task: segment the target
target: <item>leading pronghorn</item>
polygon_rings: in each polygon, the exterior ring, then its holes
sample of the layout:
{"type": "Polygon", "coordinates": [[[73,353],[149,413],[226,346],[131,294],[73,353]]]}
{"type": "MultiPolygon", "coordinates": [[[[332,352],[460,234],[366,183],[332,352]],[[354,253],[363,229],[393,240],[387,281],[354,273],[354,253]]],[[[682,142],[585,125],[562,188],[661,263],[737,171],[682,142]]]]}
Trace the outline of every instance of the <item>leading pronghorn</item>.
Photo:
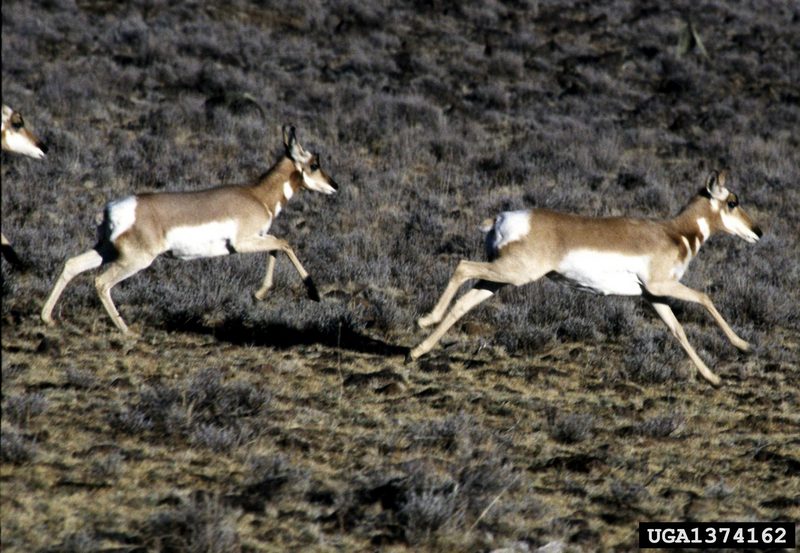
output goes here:
{"type": "MultiPolygon", "coordinates": [[[[45,158],[47,149],[40,139],[27,128],[21,114],[3,103],[2,108],[2,150],[24,155],[37,159],[45,158]]],[[[24,265],[3,233],[0,234],[2,249],[2,255],[15,265],[24,265]]]]}
{"type": "Polygon", "coordinates": [[[422,328],[440,323],[431,335],[409,353],[413,360],[430,351],[447,330],[466,313],[508,283],[518,287],[547,275],[599,294],[645,296],[678,340],[702,375],[715,386],[721,381],[703,362],[689,343],[683,329],[664,299],[672,298],[699,303],[708,311],[734,346],[748,352],[751,346],[733,332],[706,294],[684,286],[679,281],[701,246],[712,234],[721,231],[736,235],[751,243],[757,242],[763,233],[739,206],[738,197],[725,188],[726,172],[711,172],[705,186],[674,219],[652,220],[622,217],[594,218],[539,209],[501,213],[493,222],[487,221],[488,234],[486,244],[489,262],[461,261],[434,309],[418,321],[422,328]],[[479,279],[478,283],[461,297],[445,317],[445,312],[459,287],[469,279],[479,279]]]}
{"type": "Polygon", "coordinates": [[[311,298],[319,302],[319,296],[312,280],[287,242],[268,233],[273,221],[295,193],[304,188],[326,194],[333,194],[339,187],[319,166],[319,155],[306,152],[297,141],[293,127],[283,126],[285,154],[256,184],[244,186],[232,185],[191,192],[138,194],[108,203],[98,218],[98,244],[92,249],[68,260],[42,310],[41,317],[45,323],[53,324],[52,311],[67,284],[78,274],[108,263],[110,267],[96,278],[95,283],[100,299],[117,327],[127,334],[128,328],[115,307],[110,292],[115,285],[149,266],[158,255],[168,252],[180,259],[193,259],[248,252],[269,252],[265,277],[261,286],[253,295],[261,301],[272,286],[276,252],[281,251],[287,255],[302,279],[311,298]]]}

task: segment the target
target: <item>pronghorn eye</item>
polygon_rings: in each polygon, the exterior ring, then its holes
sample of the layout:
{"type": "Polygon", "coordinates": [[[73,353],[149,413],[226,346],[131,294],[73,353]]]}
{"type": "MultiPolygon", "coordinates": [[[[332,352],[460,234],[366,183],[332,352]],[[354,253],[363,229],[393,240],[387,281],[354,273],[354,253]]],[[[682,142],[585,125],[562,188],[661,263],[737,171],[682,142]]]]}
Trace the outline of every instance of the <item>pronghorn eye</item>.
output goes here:
{"type": "Polygon", "coordinates": [[[733,209],[737,207],[738,205],[738,201],[732,200],[727,202],[727,204],[730,209],[733,209]]]}
{"type": "Polygon", "coordinates": [[[313,172],[318,170],[319,169],[319,165],[316,163],[311,163],[309,166],[310,170],[313,172]]]}
{"type": "Polygon", "coordinates": [[[12,120],[12,127],[15,129],[20,129],[24,127],[24,123],[21,117],[20,118],[12,120]]]}

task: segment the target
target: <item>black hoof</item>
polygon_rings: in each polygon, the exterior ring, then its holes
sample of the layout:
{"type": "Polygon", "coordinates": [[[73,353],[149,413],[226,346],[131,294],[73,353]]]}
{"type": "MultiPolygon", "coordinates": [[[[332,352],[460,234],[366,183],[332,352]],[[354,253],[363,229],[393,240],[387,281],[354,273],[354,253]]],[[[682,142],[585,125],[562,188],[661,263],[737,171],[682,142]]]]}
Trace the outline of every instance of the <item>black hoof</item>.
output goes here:
{"type": "Polygon", "coordinates": [[[311,277],[307,276],[303,282],[306,288],[308,296],[312,301],[321,302],[320,297],[317,289],[311,277]]]}
{"type": "Polygon", "coordinates": [[[13,247],[7,244],[2,244],[2,257],[6,259],[9,263],[17,269],[26,271],[30,268],[27,263],[22,260],[17,254],[13,247]]]}

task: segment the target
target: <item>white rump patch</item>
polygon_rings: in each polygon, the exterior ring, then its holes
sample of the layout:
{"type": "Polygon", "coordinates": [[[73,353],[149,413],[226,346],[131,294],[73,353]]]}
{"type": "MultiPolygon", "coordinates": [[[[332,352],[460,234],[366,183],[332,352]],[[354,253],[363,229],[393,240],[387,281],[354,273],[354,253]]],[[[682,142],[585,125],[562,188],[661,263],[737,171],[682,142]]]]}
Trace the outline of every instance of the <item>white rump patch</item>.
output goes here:
{"type": "Polygon", "coordinates": [[[211,222],[198,225],[174,227],[166,233],[166,248],[176,257],[184,260],[232,254],[231,248],[235,247],[235,241],[238,228],[238,223],[232,219],[220,222],[211,222]]]}
{"type": "Polygon", "coordinates": [[[290,183],[288,180],[284,182],[283,187],[283,194],[287,201],[291,199],[294,193],[293,189],[290,183]]]}
{"type": "Polygon", "coordinates": [[[610,295],[642,295],[642,284],[648,282],[650,257],[629,255],[611,252],[583,249],[571,252],[564,257],[558,267],[557,273],[573,285],[599,294],[610,295]]]}
{"type": "Polygon", "coordinates": [[[509,243],[517,241],[527,236],[530,231],[530,211],[524,210],[519,211],[505,212],[498,215],[492,228],[493,234],[490,246],[496,252],[509,243]]]}
{"type": "Polygon", "coordinates": [[[34,158],[41,159],[45,157],[44,152],[39,148],[26,136],[12,130],[6,130],[4,140],[5,138],[5,145],[9,151],[34,158]]]}
{"type": "Polygon", "coordinates": [[[135,196],[130,196],[107,203],[106,210],[108,215],[110,235],[110,240],[113,242],[122,234],[132,227],[136,220],[136,214],[137,200],[135,196]]]}

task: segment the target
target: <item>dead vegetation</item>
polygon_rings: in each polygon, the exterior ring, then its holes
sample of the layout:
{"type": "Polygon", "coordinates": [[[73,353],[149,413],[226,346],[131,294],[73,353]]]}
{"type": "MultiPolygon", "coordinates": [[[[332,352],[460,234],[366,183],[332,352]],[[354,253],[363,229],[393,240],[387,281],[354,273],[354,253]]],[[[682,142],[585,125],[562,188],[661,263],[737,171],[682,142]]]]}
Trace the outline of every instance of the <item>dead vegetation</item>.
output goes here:
{"type": "Polygon", "coordinates": [[[348,2],[194,4],[82,1],[3,2],[3,100],[26,114],[26,122],[52,147],[45,161],[3,157],[3,230],[32,269],[24,273],[2,264],[2,550],[7,551],[538,551],[634,551],[637,520],[797,520],[800,327],[797,310],[800,160],[797,7],[711,1],[678,9],[654,2],[348,2]],[[550,282],[505,291],[464,319],[432,357],[404,366],[403,355],[421,336],[413,321],[432,306],[458,259],[481,257],[480,221],[500,210],[534,206],[606,215],[625,214],[661,217],[674,214],[700,185],[707,169],[730,166],[736,190],[767,232],[755,248],[721,236],[707,244],[684,278],[688,285],[711,292],[721,312],[757,350],[747,357],[733,350],[699,306],[673,305],[700,355],[722,375],[725,385],[717,391],[696,380],[677,345],[644,304],[627,298],[595,298],[550,282]],[[107,322],[89,277],[77,279],[55,314],[59,327],[43,327],[37,316],[63,260],[94,245],[94,215],[110,199],[141,191],[194,189],[256,178],[278,151],[280,124],[294,122],[342,186],[335,201],[300,194],[280,217],[275,234],[289,238],[320,288],[322,303],[310,303],[290,266],[279,260],[271,299],[257,304],[249,295],[264,273],[264,258],[237,256],[184,263],[164,258],[114,291],[122,315],[148,329],[138,341],[123,337],[107,322]]]}

